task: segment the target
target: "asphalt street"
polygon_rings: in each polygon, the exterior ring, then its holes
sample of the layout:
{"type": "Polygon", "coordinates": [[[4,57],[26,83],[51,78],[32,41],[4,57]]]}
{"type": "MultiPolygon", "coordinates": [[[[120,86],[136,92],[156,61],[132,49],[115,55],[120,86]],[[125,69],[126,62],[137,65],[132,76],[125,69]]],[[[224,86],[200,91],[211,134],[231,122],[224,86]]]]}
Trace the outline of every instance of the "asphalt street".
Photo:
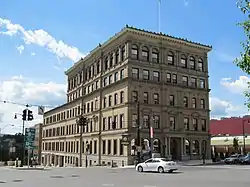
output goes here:
{"type": "Polygon", "coordinates": [[[0,168],[0,187],[27,187],[31,186],[42,187],[69,187],[73,186],[76,187],[80,186],[89,187],[163,187],[169,186],[174,187],[186,186],[184,187],[208,187],[212,186],[227,187],[233,187],[237,186],[246,187],[250,186],[249,174],[250,170],[250,166],[185,166],[180,167],[180,171],[172,174],[144,173],[139,173],[133,169],[90,168],[56,168],[44,171],[24,171],[7,168],[0,168]]]}

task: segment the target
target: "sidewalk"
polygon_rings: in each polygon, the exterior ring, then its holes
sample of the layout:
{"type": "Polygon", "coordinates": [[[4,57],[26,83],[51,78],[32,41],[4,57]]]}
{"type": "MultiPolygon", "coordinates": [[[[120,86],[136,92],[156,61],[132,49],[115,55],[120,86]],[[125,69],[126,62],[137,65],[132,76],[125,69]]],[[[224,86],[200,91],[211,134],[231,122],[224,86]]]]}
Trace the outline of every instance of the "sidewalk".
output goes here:
{"type": "Polygon", "coordinates": [[[19,170],[49,170],[53,168],[49,167],[45,167],[41,166],[31,167],[25,166],[21,167],[11,166],[7,166],[7,168],[19,170]]]}

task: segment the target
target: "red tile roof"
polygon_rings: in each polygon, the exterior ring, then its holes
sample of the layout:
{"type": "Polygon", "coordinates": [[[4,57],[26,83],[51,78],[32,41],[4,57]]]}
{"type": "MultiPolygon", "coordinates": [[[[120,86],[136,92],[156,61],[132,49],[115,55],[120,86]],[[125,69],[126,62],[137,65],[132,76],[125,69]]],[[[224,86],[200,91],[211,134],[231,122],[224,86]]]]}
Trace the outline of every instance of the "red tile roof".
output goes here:
{"type": "Polygon", "coordinates": [[[228,118],[220,120],[210,120],[210,134],[215,136],[220,134],[223,135],[227,134],[235,136],[244,134],[243,133],[243,121],[244,119],[244,123],[245,133],[250,135],[250,117],[246,117],[248,118],[228,118]],[[249,119],[249,124],[248,122],[249,119]]]}

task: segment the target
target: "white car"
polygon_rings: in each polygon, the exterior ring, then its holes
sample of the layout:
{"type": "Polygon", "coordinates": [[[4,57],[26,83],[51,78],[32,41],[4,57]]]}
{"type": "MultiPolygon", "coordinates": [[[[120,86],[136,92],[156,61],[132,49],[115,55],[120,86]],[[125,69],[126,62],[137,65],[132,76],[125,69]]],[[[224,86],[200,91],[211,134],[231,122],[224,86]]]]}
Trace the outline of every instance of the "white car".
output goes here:
{"type": "Polygon", "coordinates": [[[172,173],[172,172],[177,170],[178,168],[176,162],[173,161],[169,161],[165,158],[151,158],[142,163],[139,163],[136,167],[136,169],[138,172],[151,171],[151,172],[154,171],[161,173],[166,172],[172,173]]]}

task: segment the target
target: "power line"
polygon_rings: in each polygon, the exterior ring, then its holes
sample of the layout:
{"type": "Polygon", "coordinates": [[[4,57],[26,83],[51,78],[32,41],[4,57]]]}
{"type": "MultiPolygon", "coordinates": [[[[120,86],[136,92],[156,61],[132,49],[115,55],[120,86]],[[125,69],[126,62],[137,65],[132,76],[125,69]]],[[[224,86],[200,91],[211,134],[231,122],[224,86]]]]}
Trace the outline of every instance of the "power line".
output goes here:
{"type": "Polygon", "coordinates": [[[33,104],[26,104],[17,102],[4,100],[0,100],[0,102],[6,104],[10,104],[22,106],[27,107],[38,107],[42,106],[46,108],[55,108],[56,106],[45,105],[33,104]]]}

